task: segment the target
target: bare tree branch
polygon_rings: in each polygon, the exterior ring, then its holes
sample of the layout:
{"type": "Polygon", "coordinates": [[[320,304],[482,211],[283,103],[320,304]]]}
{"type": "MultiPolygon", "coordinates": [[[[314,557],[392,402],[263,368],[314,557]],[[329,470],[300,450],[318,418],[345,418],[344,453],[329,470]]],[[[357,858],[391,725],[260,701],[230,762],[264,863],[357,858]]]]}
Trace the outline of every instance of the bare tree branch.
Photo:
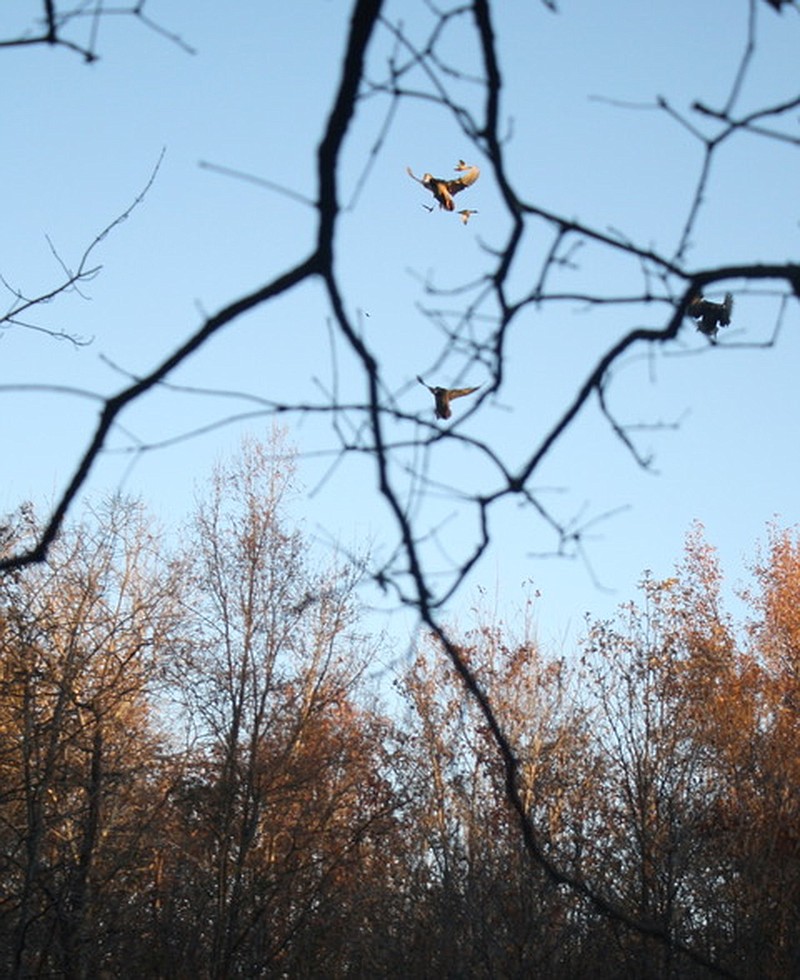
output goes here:
{"type": "MultiPolygon", "coordinates": [[[[533,481],[541,478],[543,463],[590,408],[598,412],[636,467],[648,469],[652,463],[632,435],[643,422],[624,423],[610,398],[619,370],[630,355],[664,349],[673,354],[692,300],[710,286],[739,291],[756,282],[769,282],[781,303],[770,344],[775,342],[788,305],[800,297],[800,264],[793,262],[734,262],[689,268],[688,259],[719,155],[740,137],[775,140],[791,150],[800,140],[784,123],[800,104],[800,95],[741,114],[736,109],[757,48],[755,0],[750,0],[748,31],[722,110],[713,110],[698,99],[689,120],[665,97],[640,108],[655,109],[703,145],[703,155],[673,247],[662,249],[625,233],[560,213],[518,187],[507,166],[509,124],[504,118],[502,61],[489,0],[476,0],[442,9],[428,1],[432,21],[421,40],[413,40],[402,23],[385,17],[381,0],[355,0],[341,73],[317,150],[317,195],[314,201],[269,179],[215,164],[200,164],[208,169],[256,183],[316,209],[316,236],[312,253],[218,311],[148,373],[138,378],[125,371],[126,383],[112,398],[103,399],[97,425],[41,536],[30,549],[0,560],[1,572],[44,560],[69,510],[126,411],[156,389],[189,395],[202,391],[171,384],[170,374],[212,338],[247,312],[314,280],[325,287],[331,348],[339,341],[356,362],[363,394],[343,398],[335,352],[329,382],[315,380],[322,399],[288,401],[224,389],[205,393],[222,400],[241,399],[249,408],[156,440],[143,441],[125,432],[131,443],[114,451],[134,453],[162,448],[241,419],[282,413],[317,414],[331,419],[334,467],[355,455],[369,458],[374,467],[375,487],[392,523],[387,557],[372,571],[376,583],[417,614],[451,662],[486,723],[504,769],[506,793],[528,855],[553,884],[565,886],[612,921],[663,944],[717,975],[731,975],[723,964],[608,896],[601,886],[563,868],[546,847],[520,792],[520,761],[487,696],[444,623],[444,609],[478,567],[493,542],[493,519],[503,501],[516,500],[555,541],[553,553],[576,555],[587,562],[586,530],[617,511],[565,520],[533,481]],[[356,301],[350,302],[336,267],[336,234],[341,205],[342,150],[364,103],[378,100],[386,106],[347,206],[354,209],[391,132],[401,103],[433,105],[485,159],[509,224],[502,244],[483,247],[484,267],[467,281],[437,281],[442,272],[418,278],[427,303],[419,306],[440,337],[440,346],[426,354],[425,365],[461,376],[478,364],[489,380],[447,429],[402,406],[408,386],[395,380],[371,343],[356,301]],[[552,419],[511,459],[489,442],[470,436],[463,424],[508,393],[509,349],[528,312],[562,307],[567,302],[618,316],[612,340],[588,364],[581,384],[567,391],[552,419]],[[597,251],[623,261],[632,285],[564,287],[562,273],[581,271],[581,260],[597,251]],[[481,463],[481,479],[460,482],[439,476],[433,464],[443,449],[469,449],[481,463]],[[456,24],[469,27],[481,66],[478,76],[444,54],[444,36],[456,24]],[[461,552],[452,555],[443,539],[452,514],[424,513],[424,503],[446,500],[470,528],[461,552]],[[430,559],[431,550],[450,564],[445,573],[437,574],[430,559]],[[536,237],[540,247],[532,264],[524,249],[536,237]],[[646,310],[647,321],[633,320],[631,311],[646,310]],[[376,39],[385,46],[370,60],[376,39]]],[[[32,301],[12,289],[13,306],[1,323],[88,280],[98,270],[87,261],[94,248],[132,209],[96,237],[73,274],[64,263],[65,281],[32,301]]],[[[63,44],[94,58],[95,34],[84,48],[62,37],[78,10],[59,16],[50,1],[42,34],[23,43],[63,44]]],[[[143,4],[121,11],[141,17],[143,4]]],[[[632,104],[614,101],[613,108],[630,109],[632,104]]]]}
{"type": "Polygon", "coordinates": [[[35,30],[12,38],[0,39],[0,48],[22,47],[44,45],[63,48],[81,56],[87,64],[98,60],[97,45],[101,20],[110,17],[127,17],[138,20],[149,29],[179,47],[187,54],[195,54],[195,50],[177,34],[168,30],[145,13],[146,0],[140,0],[127,6],[114,7],[104,6],[103,0],[92,5],[80,4],[70,7],[55,0],[42,0],[42,15],[35,30]],[[88,22],[88,37],[85,41],[70,35],[72,26],[88,22]]]}

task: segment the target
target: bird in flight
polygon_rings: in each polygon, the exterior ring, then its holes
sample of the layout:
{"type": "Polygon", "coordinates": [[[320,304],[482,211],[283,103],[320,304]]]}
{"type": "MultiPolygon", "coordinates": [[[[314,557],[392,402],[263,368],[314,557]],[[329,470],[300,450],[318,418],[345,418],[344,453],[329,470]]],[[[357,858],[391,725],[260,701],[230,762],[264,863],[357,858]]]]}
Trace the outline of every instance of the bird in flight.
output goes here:
{"type": "Polygon", "coordinates": [[[730,324],[733,305],[732,293],[727,292],[722,303],[717,303],[706,299],[701,295],[692,296],[687,307],[687,314],[696,320],[698,330],[714,342],[720,326],[724,327],[730,324]]]}
{"type": "Polygon", "coordinates": [[[462,223],[466,225],[468,222],[471,215],[479,213],[476,209],[463,209],[458,211],[458,213],[461,217],[462,223]]]}
{"type": "Polygon", "coordinates": [[[453,196],[473,184],[481,174],[477,166],[467,164],[461,159],[454,170],[461,173],[461,177],[450,179],[438,178],[428,173],[423,174],[422,178],[416,177],[410,167],[406,168],[408,175],[432,193],[440,208],[449,211],[455,211],[453,196]]]}
{"type": "Polygon", "coordinates": [[[452,413],[450,406],[450,400],[468,395],[478,390],[480,386],[456,389],[451,389],[440,387],[433,387],[429,385],[419,376],[417,376],[418,382],[428,389],[433,394],[435,401],[435,415],[437,418],[446,419],[450,418],[452,413]]]}

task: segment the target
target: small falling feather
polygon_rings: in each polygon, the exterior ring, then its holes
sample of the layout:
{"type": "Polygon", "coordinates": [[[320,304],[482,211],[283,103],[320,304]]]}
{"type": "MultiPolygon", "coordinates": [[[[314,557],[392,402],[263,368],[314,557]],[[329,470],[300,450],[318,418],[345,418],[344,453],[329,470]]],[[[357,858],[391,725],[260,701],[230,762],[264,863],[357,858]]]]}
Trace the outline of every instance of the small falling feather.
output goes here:
{"type": "Polygon", "coordinates": [[[470,387],[466,388],[451,389],[440,387],[433,387],[429,385],[419,376],[417,376],[418,382],[428,389],[434,397],[435,401],[435,415],[437,418],[446,419],[450,418],[452,414],[450,406],[451,400],[468,395],[478,390],[481,386],[470,387]]]}
{"type": "Polygon", "coordinates": [[[691,298],[687,307],[687,314],[695,319],[698,330],[714,342],[719,328],[730,325],[733,306],[733,298],[731,293],[726,293],[723,303],[717,303],[706,299],[700,295],[691,298]]]}
{"type": "Polygon", "coordinates": [[[432,193],[440,208],[449,211],[455,211],[453,196],[475,183],[481,173],[477,166],[465,164],[464,160],[460,160],[454,169],[463,175],[453,179],[438,178],[427,172],[420,178],[416,177],[410,167],[406,167],[407,173],[427,190],[432,193]]]}

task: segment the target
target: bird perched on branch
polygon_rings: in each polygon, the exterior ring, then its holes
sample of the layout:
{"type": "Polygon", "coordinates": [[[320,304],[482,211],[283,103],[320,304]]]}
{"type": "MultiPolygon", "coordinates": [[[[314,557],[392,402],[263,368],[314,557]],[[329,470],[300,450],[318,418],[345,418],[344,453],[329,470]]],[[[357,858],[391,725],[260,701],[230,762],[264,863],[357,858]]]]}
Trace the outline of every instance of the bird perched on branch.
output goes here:
{"type": "Polygon", "coordinates": [[[697,321],[697,329],[714,342],[719,328],[730,325],[733,305],[733,298],[731,293],[726,293],[723,303],[717,303],[706,299],[701,295],[692,296],[687,306],[687,314],[697,321]]]}
{"type": "Polygon", "coordinates": [[[453,196],[473,184],[481,174],[477,166],[465,164],[464,160],[460,160],[454,169],[463,175],[450,180],[443,178],[438,178],[428,173],[423,174],[422,178],[417,178],[409,167],[406,168],[408,175],[432,193],[440,208],[449,211],[455,211],[453,196]]]}
{"type": "Polygon", "coordinates": [[[429,386],[419,375],[417,378],[418,382],[424,386],[433,394],[435,401],[435,415],[437,418],[446,419],[451,417],[451,411],[450,404],[451,400],[468,395],[478,390],[480,386],[456,389],[449,389],[441,387],[435,387],[429,386]]]}

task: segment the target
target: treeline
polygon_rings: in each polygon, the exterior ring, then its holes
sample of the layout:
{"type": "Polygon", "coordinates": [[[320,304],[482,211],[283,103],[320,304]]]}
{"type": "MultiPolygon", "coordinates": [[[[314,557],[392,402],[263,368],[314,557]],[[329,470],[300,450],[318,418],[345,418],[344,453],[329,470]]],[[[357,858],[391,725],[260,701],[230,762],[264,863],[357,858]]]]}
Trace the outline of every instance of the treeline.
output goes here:
{"type": "MultiPolygon", "coordinates": [[[[695,977],[709,974],[677,948],[690,947],[731,975],[757,978],[800,976],[800,544],[793,533],[773,528],[764,555],[755,562],[748,621],[736,624],[721,606],[721,569],[696,528],[673,579],[643,581],[640,603],[623,607],[615,621],[590,623],[575,653],[556,659],[501,624],[485,623],[463,637],[462,652],[486,690],[519,757],[523,796],[545,854],[576,878],[673,941],[649,940],[545,876],[524,848],[518,824],[506,805],[503,776],[492,739],[439,650],[424,641],[380,702],[367,677],[384,650],[360,628],[356,600],[357,570],[310,565],[308,543],[288,519],[293,484],[292,459],[277,445],[248,444],[235,462],[217,470],[188,525],[167,535],[152,526],[139,504],[115,498],[62,535],[46,563],[0,581],[0,974],[10,977],[612,977],[695,977]]],[[[5,527],[3,547],[11,547],[33,529],[34,517],[22,511],[5,527]]]]}

